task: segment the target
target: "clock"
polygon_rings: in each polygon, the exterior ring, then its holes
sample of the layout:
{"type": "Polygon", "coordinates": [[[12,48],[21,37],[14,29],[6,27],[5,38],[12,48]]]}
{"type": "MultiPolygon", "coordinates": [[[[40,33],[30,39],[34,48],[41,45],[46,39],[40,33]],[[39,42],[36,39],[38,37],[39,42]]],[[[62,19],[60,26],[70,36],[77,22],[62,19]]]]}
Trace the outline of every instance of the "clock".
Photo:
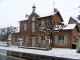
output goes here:
{"type": "Polygon", "coordinates": [[[32,21],[35,21],[35,17],[32,17],[32,21]]]}

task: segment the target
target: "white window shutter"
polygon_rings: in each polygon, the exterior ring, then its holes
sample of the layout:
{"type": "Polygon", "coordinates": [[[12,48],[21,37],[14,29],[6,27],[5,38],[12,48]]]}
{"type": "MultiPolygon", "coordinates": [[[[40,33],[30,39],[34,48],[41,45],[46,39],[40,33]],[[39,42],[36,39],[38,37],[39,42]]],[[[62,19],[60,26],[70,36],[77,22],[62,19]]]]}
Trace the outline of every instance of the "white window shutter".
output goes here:
{"type": "Polygon", "coordinates": [[[55,36],[55,44],[58,44],[58,36],[55,36]]]}
{"type": "Polygon", "coordinates": [[[24,37],[22,37],[22,41],[24,44],[24,37]]]}
{"type": "Polygon", "coordinates": [[[67,44],[67,36],[64,36],[64,44],[67,44]]]}
{"type": "Polygon", "coordinates": [[[45,43],[46,45],[47,36],[45,36],[45,43]]]}
{"type": "Polygon", "coordinates": [[[28,43],[28,35],[27,37],[27,45],[28,43]]]}
{"type": "Polygon", "coordinates": [[[47,40],[47,36],[45,36],[45,40],[47,40]]]}
{"type": "Polygon", "coordinates": [[[41,44],[41,36],[39,36],[39,44],[41,44]]]}
{"type": "Polygon", "coordinates": [[[13,38],[14,42],[15,42],[15,35],[13,38]]]}

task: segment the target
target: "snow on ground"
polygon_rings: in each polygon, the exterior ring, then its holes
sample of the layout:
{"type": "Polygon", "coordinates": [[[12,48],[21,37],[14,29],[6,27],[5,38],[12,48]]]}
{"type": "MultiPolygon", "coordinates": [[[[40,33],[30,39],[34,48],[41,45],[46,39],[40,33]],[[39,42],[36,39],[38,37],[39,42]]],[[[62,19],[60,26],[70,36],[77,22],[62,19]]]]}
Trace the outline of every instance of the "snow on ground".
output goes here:
{"type": "Polygon", "coordinates": [[[15,46],[16,47],[4,47],[0,46],[0,49],[6,50],[15,51],[22,52],[35,54],[44,55],[50,56],[61,57],[75,59],[80,59],[80,53],[76,53],[76,49],[72,49],[60,48],[53,48],[53,49],[49,51],[39,50],[31,49],[27,49],[19,48],[15,46]]]}
{"type": "Polygon", "coordinates": [[[1,42],[0,40],[0,46],[7,46],[7,42],[1,42]]]}

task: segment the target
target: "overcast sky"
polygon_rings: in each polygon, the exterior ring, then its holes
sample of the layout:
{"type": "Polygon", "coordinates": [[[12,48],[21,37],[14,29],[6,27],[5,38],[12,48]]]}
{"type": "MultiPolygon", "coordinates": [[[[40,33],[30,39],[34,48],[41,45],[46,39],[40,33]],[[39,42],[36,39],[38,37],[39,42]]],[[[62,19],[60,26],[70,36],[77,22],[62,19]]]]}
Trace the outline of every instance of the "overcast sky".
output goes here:
{"type": "Polygon", "coordinates": [[[80,0],[0,0],[0,28],[10,26],[18,26],[18,21],[20,21],[26,19],[25,16],[27,13],[29,15],[32,11],[32,7],[34,4],[35,2],[36,9],[36,13],[41,14],[39,15],[44,14],[45,14],[53,12],[53,9],[54,7],[58,9],[61,14],[61,15],[63,18],[65,23],[67,23],[70,17],[71,16],[76,17],[80,14],[79,11],[80,9],[79,8],[80,4],[80,0]],[[53,7],[53,2],[55,2],[54,6],[53,7]]]}

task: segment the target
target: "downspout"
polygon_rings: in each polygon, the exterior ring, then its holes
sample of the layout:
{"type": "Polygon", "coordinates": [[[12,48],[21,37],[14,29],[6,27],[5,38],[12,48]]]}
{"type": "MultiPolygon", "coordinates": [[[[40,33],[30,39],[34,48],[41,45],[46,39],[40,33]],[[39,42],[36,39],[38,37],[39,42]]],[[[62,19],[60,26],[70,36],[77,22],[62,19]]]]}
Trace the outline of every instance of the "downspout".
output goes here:
{"type": "Polygon", "coordinates": [[[70,33],[70,46],[71,44],[70,49],[72,49],[72,30],[70,33]]]}

